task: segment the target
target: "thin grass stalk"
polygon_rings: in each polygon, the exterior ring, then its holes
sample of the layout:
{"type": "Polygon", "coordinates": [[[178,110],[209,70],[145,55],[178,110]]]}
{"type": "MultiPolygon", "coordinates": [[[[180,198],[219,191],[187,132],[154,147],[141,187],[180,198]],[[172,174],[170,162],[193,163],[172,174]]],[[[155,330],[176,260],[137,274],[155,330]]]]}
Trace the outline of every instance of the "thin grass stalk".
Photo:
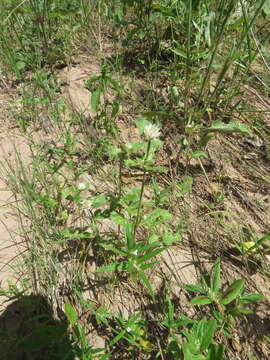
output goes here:
{"type": "MultiPolygon", "coordinates": [[[[191,30],[192,10],[192,4],[193,4],[192,0],[189,0],[187,16],[187,42],[186,51],[187,55],[186,62],[186,75],[185,94],[184,104],[185,112],[185,116],[187,115],[188,111],[189,92],[190,88],[190,80],[191,60],[191,30]]],[[[186,122],[188,122],[188,119],[186,119],[186,122]]]]}
{"type": "MultiPolygon", "coordinates": [[[[218,80],[214,90],[204,107],[204,109],[206,109],[216,95],[220,85],[224,77],[231,65],[234,60],[232,56],[235,50],[235,48],[237,49],[241,48],[242,44],[249,32],[249,31],[254,23],[265,2],[265,0],[262,0],[262,1],[259,8],[258,8],[250,22],[246,27],[246,29],[242,35],[239,41],[236,45],[237,46],[233,47],[230,53],[227,57],[225,61],[222,69],[218,77],[218,80]]],[[[249,43],[246,45],[249,46],[249,43]]],[[[250,53],[250,48],[249,51],[250,53]]]]}
{"type": "Polygon", "coordinates": [[[213,64],[215,58],[225,30],[226,25],[233,9],[234,1],[235,0],[231,0],[229,6],[229,10],[227,10],[227,12],[222,24],[221,29],[215,44],[210,61],[208,65],[206,73],[201,84],[198,97],[194,110],[193,114],[195,112],[196,108],[198,108],[201,101],[204,89],[206,84],[209,79],[211,72],[213,64]]]}
{"type": "MultiPolygon", "coordinates": [[[[17,39],[20,45],[24,52],[25,51],[26,53],[26,50],[21,38],[21,36],[20,36],[15,24],[13,22],[11,25],[13,29],[17,39]]],[[[21,25],[21,29],[19,29],[22,33],[23,31],[23,26],[20,22],[20,21],[19,17],[15,16],[17,23],[17,25],[18,23],[20,27],[21,25]]]]}
{"type": "MultiPolygon", "coordinates": [[[[245,25],[249,24],[248,23],[246,8],[245,7],[242,0],[240,0],[241,7],[244,21],[245,25]]],[[[247,46],[246,46],[249,56],[249,62],[251,62],[251,41],[249,35],[247,35],[247,46]]]]}
{"type": "Polygon", "coordinates": [[[215,23],[216,29],[217,34],[219,34],[222,28],[223,21],[222,20],[223,15],[223,11],[227,5],[227,0],[222,0],[217,9],[218,14],[219,14],[218,18],[215,23]]]}
{"type": "Polygon", "coordinates": [[[267,0],[262,0],[259,7],[258,7],[253,16],[248,26],[247,26],[245,31],[243,32],[241,37],[239,41],[236,46],[238,48],[240,48],[241,45],[244,40],[247,36],[247,35],[251,29],[254,23],[258,16],[258,15],[261,11],[266,1],[267,0]]]}
{"type": "Polygon", "coordinates": [[[15,6],[12,10],[4,20],[3,19],[2,25],[3,25],[8,21],[11,16],[12,18],[13,13],[15,13],[17,9],[21,6],[26,2],[29,0],[23,0],[22,2],[21,0],[21,4],[20,2],[16,7],[15,6]]]}

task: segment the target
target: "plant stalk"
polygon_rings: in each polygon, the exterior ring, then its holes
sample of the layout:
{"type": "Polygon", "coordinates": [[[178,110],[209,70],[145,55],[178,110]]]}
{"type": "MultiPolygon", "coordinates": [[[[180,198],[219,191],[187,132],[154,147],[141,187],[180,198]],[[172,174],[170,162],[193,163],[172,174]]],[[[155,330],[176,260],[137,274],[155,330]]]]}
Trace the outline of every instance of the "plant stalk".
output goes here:
{"type": "Polygon", "coordinates": [[[139,221],[141,210],[142,204],[142,200],[144,192],[145,184],[146,180],[147,170],[145,169],[145,165],[148,159],[149,154],[151,145],[151,140],[148,140],[146,155],[146,156],[144,160],[143,179],[140,194],[139,202],[137,211],[136,218],[134,226],[134,239],[135,237],[139,221]]]}

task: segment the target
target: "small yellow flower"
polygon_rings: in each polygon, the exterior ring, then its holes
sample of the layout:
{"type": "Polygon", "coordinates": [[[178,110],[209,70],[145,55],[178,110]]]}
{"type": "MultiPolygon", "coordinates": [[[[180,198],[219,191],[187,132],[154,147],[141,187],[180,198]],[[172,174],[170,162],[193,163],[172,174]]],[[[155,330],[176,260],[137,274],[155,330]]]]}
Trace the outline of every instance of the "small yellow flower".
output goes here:
{"type": "Polygon", "coordinates": [[[153,348],[153,346],[150,341],[149,341],[145,339],[141,338],[139,341],[140,344],[143,351],[147,352],[151,352],[153,348]]]}
{"type": "Polygon", "coordinates": [[[244,242],[243,245],[243,249],[244,253],[246,253],[253,247],[254,247],[254,248],[250,251],[255,252],[256,252],[257,248],[253,246],[257,245],[256,244],[254,241],[250,241],[248,242],[244,242]]]}

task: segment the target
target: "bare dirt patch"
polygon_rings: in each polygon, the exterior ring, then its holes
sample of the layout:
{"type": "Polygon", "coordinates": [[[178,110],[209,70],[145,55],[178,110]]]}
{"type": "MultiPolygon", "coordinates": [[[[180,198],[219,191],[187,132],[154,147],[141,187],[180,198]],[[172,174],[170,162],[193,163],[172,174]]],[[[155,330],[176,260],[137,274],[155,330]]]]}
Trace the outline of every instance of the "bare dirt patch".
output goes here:
{"type": "Polygon", "coordinates": [[[0,195],[0,215],[1,219],[0,224],[0,232],[1,236],[0,243],[0,252],[1,266],[0,279],[2,286],[6,287],[8,279],[9,281],[15,280],[14,276],[18,275],[18,271],[16,271],[16,265],[20,262],[18,257],[22,249],[17,248],[20,241],[18,221],[15,215],[17,203],[9,186],[6,178],[5,180],[5,173],[3,165],[7,161],[11,166],[14,165],[14,161],[16,156],[16,152],[23,155],[23,161],[27,162],[29,154],[28,146],[24,138],[23,138],[17,133],[12,134],[5,131],[0,134],[0,144],[1,154],[0,161],[2,165],[1,173],[0,186],[1,190],[0,195]]]}

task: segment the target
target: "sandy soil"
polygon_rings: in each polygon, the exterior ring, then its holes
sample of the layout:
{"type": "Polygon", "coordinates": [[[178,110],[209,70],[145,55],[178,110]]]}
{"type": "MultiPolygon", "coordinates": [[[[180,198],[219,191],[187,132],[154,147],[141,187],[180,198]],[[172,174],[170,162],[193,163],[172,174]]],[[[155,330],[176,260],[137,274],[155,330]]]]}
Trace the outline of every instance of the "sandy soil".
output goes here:
{"type": "MultiPolygon", "coordinates": [[[[20,254],[23,250],[23,245],[18,246],[21,241],[19,234],[19,225],[14,211],[17,204],[14,198],[10,187],[8,186],[5,169],[9,166],[14,167],[16,150],[22,157],[23,161],[27,161],[29,157],[29,149],[26,140],[20,133],[14,119],[11,119],[10,112],[10,100],[12,99],[12,95],[5,89],[0,89],[0,174],[0,286],[5,289],[8,287],[8,281],[16,282],[16,274],[18,274],[18,268],[16,268],[20,262],[20,254]]],[[[1,303],[1,296],[0,298],[0,305],[1,303]]]]}

